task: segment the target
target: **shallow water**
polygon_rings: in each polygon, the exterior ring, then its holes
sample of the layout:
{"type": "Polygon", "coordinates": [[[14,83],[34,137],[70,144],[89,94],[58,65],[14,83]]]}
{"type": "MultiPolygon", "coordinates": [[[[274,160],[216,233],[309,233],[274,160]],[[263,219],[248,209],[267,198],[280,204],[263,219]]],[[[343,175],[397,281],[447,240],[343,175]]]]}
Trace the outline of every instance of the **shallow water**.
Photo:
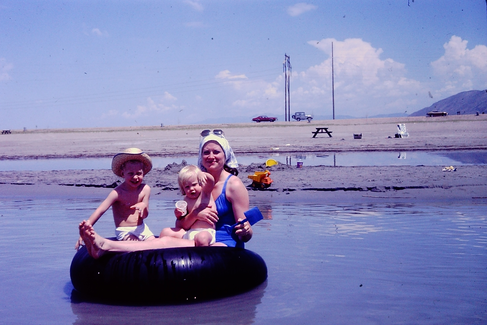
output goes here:
{"type": "MultiPolygon", "coordinates": [[[[477,151],[446,151],[430,152],[422,151],[388,152],[357,152],[284,154],[276,153],[264,155],[238,155],[239,164],[247,165],[254,163],[265,163],[267,159],[275,159],[279,164],[296,165],[298,160],[307,166],[411,166],[421,165],[432,166],[468,165],[472,164],[479,165],[487,165],[487,151],[481,150],[477,151]]],[[[111,165],[111,158],[67,158],[63,159],[38,159],[16,160],[0,160],[0,171],[20,171],[29,170],[33,171],[87,169],[109,169],[111,165]]],[[[154,168],[163,168],[172,163],[179,163],[183,160],[190,164],[197,164],[197,156],[187,156],[183,157],[152,157],[154,168]]]]}
{"type": "MultiPolygon", "coordinates": [[[[264,284],[248,293],[224,299],[187,305],[139,307],[102,305],[71,300],[72,287],[69,276],[69,266],[74,253],[73,247],[77,237],[77,223],[91,214],[100,200],[76,199],[66,200],[54,199],[0,198],[0,277],[1,281],[0,312],[3,324],[24,323],[47,324],[123,324],[136,323],[205,324],[223,323],[232,324],[295,324],[299,323],[364,324],[392,323],[429,324],[479,324],[487,322],[487,204],[485,200],[473,201],[469,204],[385,204],[266,204],[254,201],[266,218],[254,226],[254,237],[246,247],[261,255],[267,263],[269,276],[264,284]]],[[[148,222],[154,232],[173,223],[172,211],[174,202],[156,199],[151,200],[151,213],[148,222]]],[[[105,236],[113,236],[113,224],[108,213],[97,224],[98,231],[105,236]]]]}

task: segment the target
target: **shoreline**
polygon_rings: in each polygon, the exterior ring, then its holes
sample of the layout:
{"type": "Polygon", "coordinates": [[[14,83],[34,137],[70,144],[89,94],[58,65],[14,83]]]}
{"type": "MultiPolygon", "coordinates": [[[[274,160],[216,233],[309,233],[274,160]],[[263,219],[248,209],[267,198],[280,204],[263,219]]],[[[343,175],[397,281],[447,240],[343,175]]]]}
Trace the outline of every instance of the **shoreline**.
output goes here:
{"type": "MultiPolygon", "coordinates": [[[[395,151],[430,151],[487,150],[487,116],[461,115],[463,116],[387,118],[301,122],[250,123],[219,125],[190,125],[183,126],[134,128],[72,129],[19,132],[1,136],[0,160],[17,159],[110,157],[126,148],[139,147],[153,157],[187,155],[197,155],[200,130],[205,129],[223,129],[236,155],[247,153],[269,154],[310,152],[395,151]],[[410,136],[406,138],[394,138],[397,123],[405,123],[410,136]],[[321,126],[328,126],[334,136],[321,135],[312,139],[312,131],[321,126]],[[363,139],[353,139],[354,133],[363,133],[363,139]]],[[[246,177],[257,171],[270,170],[273,183],[267,190],[250,190],[251,201],[313,202],[342,201],[418,201],[485,200],[487,189],[487,165],[461,165],[453,172],[442,172],[443,166],[383,166],[351,167],[305,166],[301,168],[281,164],[267,168],[264,164],[253,164],[239,168],[240,177],[246,186],[250,186],[251,180],[246,177]]],[[[5,197],[29,196],[34,197],[70,197],[87,196],[100,199],[106,196],[108,189],[120,180],[108,169],[96,170],[10,171],[1,173],[0,196],[5,197]]],[[[145,181],[154,189],[152,198],[177,199],[177,174],[183,164],[172,163],[164,168],[156,168],[146,176],[145,181]]]]}
{"type": "MultiPolygon", "coordinates": [[[[238,176],[249,190],[250,202],[352,202],[379,201],[401,202],[424,201],[434,202],[455,201],[464,201],[487,202],[487,165],[469,165],[459,166],[454,172],[444,172],[440,166],[406,166],[354,167],[307,166],[300,168],[283,165],[268,167],[263,164],[252,164],[240,167],[238,176]],[[273,182],[268,189],[255,189],[251,187],[252,180],[247,177],[255,172],[269,170],[273,182]]],[[[65,171],[34,171],[0,172],[0,176],[3,180],[0,184],[0,197],[18,197],[59,198],[84,197],[102,200],[112,188],[119,184],[120,179],[109,170],[67,170],[65,171]]],[[[174,163],[163,169],[159,168],[154,169],[143,179],[152,189],[151,199],[178,200],[180,196],[177,181],[177,173],[185,165],[174,163]]]]}

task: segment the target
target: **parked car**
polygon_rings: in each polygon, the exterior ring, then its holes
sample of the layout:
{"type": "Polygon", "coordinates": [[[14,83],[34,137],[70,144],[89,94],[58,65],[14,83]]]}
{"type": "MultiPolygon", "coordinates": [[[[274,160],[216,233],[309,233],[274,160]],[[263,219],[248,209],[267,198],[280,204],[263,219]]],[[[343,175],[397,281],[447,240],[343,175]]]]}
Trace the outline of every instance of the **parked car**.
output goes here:
{"type": "Polygon", "coordinates": [[[431,117],[440,116],[446,116],[449,114],[446,112],[441,112],[437,110],[433,110],[435,111],[431,111],[427,113],[427,116],[431,117]]]}
{"type": "Polygon", "coordinates": [[[252,119],[252,121],[258,122],[273,122],[277,120],[277,117],[270,117],[263,115],[261,116],[259,116],[252,119]]]}
{"type": "Polygon", "coordinates": [[[309,123],[313,118],[312,115],[306,114],[304,113],[306,112],[295,112],[294,116],[293,114],[292,117],[292,118],[298,121],[304,120],[308,120],[309,123]]]}

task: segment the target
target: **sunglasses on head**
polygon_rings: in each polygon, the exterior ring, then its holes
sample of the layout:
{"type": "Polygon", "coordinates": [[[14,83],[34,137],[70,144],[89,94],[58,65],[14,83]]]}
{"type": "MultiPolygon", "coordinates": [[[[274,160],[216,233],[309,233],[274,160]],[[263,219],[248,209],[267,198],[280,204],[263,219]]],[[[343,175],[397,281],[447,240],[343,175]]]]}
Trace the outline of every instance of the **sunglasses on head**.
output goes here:
{"type": "Polygon", "coordinates": [[[212,133],[215,135],[220,136],[222,136],[224,134],[223,130],[219,129],[211,130],[206,129],[201,132],[201,136],[203,137],[207,136],[212,133]]]}

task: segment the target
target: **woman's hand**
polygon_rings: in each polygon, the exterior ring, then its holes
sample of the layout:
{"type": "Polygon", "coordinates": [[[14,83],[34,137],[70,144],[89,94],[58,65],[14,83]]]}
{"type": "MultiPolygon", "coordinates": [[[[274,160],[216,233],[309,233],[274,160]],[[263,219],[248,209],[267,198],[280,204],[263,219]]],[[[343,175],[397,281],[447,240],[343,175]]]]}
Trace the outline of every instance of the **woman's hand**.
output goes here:
{"type": "Polygon", "coordinates": [[[234,229],[235,229],[235,235],[237,235],[242,242],[247,242],[252,238],[253,232],[249,222],[245,222],[242,224],[237,224],[234,229]]]}
{"type": "Polygon", "coordinates": [[[211,206],[207,206],[207,207],[203,209],[197,213],[196,218],[198,220],[203,221],[211,225],[212,226],[214,226],[218,220],[219,220],[218,215],[214,208],[211,206]]]}

